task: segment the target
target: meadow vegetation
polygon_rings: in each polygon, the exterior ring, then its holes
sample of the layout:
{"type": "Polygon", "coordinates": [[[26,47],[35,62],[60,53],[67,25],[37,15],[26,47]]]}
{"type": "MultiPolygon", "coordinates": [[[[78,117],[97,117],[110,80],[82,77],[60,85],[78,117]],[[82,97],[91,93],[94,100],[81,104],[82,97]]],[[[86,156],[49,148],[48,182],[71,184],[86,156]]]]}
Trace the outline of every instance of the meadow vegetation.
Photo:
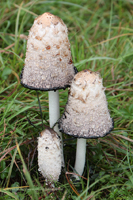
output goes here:
{"type": "MultiPolygon", "coordinates": [[[[0,199],[10,199],[23,200],[30,199],[37,200],[46,199],[101,200],[133,200],[133,58],[133,2],[129,0],[106,1],[102,0],[75,0],[61,1],[55,0],[51,1],[37,0],[1,0],[0,3],[0,100],[0,199]],[[28,31],[32,25],[35,18],[45,12],[49,12],[62,18],[68,28],[73,61],[78,70],[88,69],[100,72],[105,87],[109,110],[111,115],[114,120],[114,130],[107,137],[96,139],[88,139],[87,143],[86,164],[83,176],[78,184],[70,180],[70,174],[73,170],[76,146],[76,140],[69,136],[63,134],[64,144],[64,154],[66,166],[66,172],[62,172],[59,182],[55,183],[55,188],[51,188],[45,181],[38,171],[37,156],[37,138],[41,129],[41,118],[36,93],[21,86],[19,77],[24,64],[28,31]],[[34,128],[27,120],[27,115],[32,122],[38,129],[34,128]]],[[[39,91],[39,95],[43,113],[44,123],[48,126],[48,93],[39,91]]],[[[63,114],[68,95],[68,89],[64,90],[60,90],[60,110],[63,114]]]]}

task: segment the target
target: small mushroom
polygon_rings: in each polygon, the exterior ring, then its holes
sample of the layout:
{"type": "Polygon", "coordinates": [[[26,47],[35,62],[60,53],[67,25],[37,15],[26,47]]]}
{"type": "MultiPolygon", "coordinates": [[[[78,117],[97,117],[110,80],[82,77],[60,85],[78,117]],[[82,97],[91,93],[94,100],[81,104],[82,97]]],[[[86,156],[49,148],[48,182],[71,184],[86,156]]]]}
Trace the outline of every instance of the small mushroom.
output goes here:
{"type": "Polygon", "coordinates": [[[49,183],[54,181],[58,181],[59,177],[61,173],[62,160],[62,156],[61,141],[57,133],[50,128],[43,130],[38,138],[38,162],[39,170],[44,177],[45,177],[47,182],[49,183]]]}
{"type": "Polygon", "coordinates": [[[103,137],[108,134],[109,134],[112,129],[113,131],[113,121],[109,114],[105,93],[105,88],[104,88],[102,83],[102,79],[99,74],[100,73],[89,71],[91,70],[85,70],[80,72],[75,75],[71,85],[68,101],[63,114],[59,121],[59,130],[62,132],[67,134],[78,138],[77,141],[77,149],[76,153],[75,170],[79,173],[77,174],[82,175],[84,168],[85,163],[86,143],[86,139],[84,138],[94,138],[103,137]]]}

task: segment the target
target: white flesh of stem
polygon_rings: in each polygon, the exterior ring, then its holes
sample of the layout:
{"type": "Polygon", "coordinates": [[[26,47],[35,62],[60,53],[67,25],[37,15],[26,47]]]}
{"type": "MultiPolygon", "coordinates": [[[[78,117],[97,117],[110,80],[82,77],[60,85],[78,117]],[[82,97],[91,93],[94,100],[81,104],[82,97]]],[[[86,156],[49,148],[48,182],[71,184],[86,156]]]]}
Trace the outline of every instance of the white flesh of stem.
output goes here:
{"type": "Polygon", "coordinates": [[[54,93],[54,91],[50,91],[48,92],[49,94],[49,119],[50,127],[52,128],[59,118],[60,116],[59,100],[59,93],[57,89],[54,93]]]}
{"type": "MultiPolygon", "coordinates": [[[[79,138],[81,139],[77,139],[77,143],[76,154],[76,159],[74,168],[77,173],[81,176],[82,176],[84,169],[85,164],[86,152],[86,139],[85,139],[79,138]]],[[[78,180],[79,180],[79,176],[74,175],[74,177],[78,180]]]]}
{"type": "MultiPolygon", "coordinates": [[[[57,122],[60,117],[60,113],[59,100],[59,91],[57,90],[55,91],[50,91],[48,92],[49,96],[49,123],[51,128],[53,127],[56,122],[57,122]]],[[[56,126],[54,128],[55,131],[57,132],[61,139],[62,141],[62,134],[59,130],[58,128],[58,124],[56,124],[56,126]]],[[[62,158],[62,166],[64,166],[64,158],[62,158]]],[[[63,152],[63,140],[62,142],[62,154],[63,152]]]]}

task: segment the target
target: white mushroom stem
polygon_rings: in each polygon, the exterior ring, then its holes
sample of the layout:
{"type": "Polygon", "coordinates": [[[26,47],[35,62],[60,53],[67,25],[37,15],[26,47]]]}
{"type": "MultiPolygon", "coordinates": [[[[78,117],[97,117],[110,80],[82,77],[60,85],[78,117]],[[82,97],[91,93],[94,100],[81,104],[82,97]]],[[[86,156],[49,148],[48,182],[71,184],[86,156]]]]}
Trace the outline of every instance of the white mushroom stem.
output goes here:
{"type": "MultiPolygon", "coordinates": [[[[52,128],[59,118],[60,116],[59,100],[59,91],[57,90],[55,91],[50,91],[48,92],[49,96],[49,119],[50,127],[52,128]]],[[[60,137],[62,137],[61,133],[58,133],[60,137]]]]}
{"type": "MultiPolygon", "coordinates": [[[[85,139],[79,138],[81,139],[77,139],[77,143],[76,156],[75,164],[74,168],[77,173],[81,176],[82,176],[84,170],[85,162],[86,158],[85,160],[86,154],[86,139],[85,139]]],[[[79,179],[79,176],[74,175],[75,178],[78,179],[79,179]]]]}
{"type": "MultiPolygon", "coordinates": [[[[59,100],[59,91],[57,90],[55,91],[48,91],[49,99],[49,120],[50,128],[52,128],[56,122],[57,122],[60,117],[60,113],[59,100]]],[[[59,131],[57,123],[56,126],[54,128],[55,131],[57,132],[61,139],[62,143],[62,156],[63,154],[63,148],[62,133],[59,131]]],[[[62,166],[64,166],[64,156],[62,159],[62,166]]]]}

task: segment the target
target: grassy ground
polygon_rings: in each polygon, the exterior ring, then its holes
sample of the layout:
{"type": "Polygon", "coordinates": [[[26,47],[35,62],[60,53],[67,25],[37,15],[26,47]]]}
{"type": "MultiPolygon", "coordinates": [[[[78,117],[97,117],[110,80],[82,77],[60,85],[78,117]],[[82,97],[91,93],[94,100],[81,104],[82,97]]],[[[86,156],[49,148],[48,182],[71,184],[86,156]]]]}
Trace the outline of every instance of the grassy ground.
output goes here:
{"type": "MultiPolygon", "coordinates": [[[[0,199],[21,199],[57,199],[110,200],[133,200],[133,96],[133,35],[133,2],[129,0],[110,1],[98,0],[84,0],[52,1],[34,0],[30,1],[26,0],[1,0],[0,5],[0,89],[0,193],[0,199]],[[114,129],[109,136],[99,139],[93,139],[87,140],[87,144],[86,165],[80,187],[74,183],[70,182],[69,175],[65,174],[62,175],[59,182],[55,184],[55,188],[51,189],[46,185],[43,177],[38,173],[37,158],[37,143],[38,131],[28,123],[26,116],[26,111],[31,120],[37,127],[41,127],[41,117],[38,115],[39,109],[35,91],[31,91],[22,87],[20,84],[19,76],[24,64],[26,48],[26,42],[28,31],[32,25],[36,16],[48,11],[59,16],[66,24],[69,29],[69,36],[74,64],[80,71],[87,68],[95,71],[99,71],[103,79],[104,85],[107,89],[106,94],[111,115],[114,119],[114,129]]],[[[76,144],[76,140],[64,140],[64,154],[67,171],[72,172],[72,168],[74,161],[76,144]]],[[[47,92],[39,92],[44,118],[48,125],[48,103],[47,92]]],[[[60,90],[60,103],[61,113],[63,112],[67,99],[67,90],[60,90]]],[[[63,135],[64,139],[68,139],[72,137],[63,135]]]]}

